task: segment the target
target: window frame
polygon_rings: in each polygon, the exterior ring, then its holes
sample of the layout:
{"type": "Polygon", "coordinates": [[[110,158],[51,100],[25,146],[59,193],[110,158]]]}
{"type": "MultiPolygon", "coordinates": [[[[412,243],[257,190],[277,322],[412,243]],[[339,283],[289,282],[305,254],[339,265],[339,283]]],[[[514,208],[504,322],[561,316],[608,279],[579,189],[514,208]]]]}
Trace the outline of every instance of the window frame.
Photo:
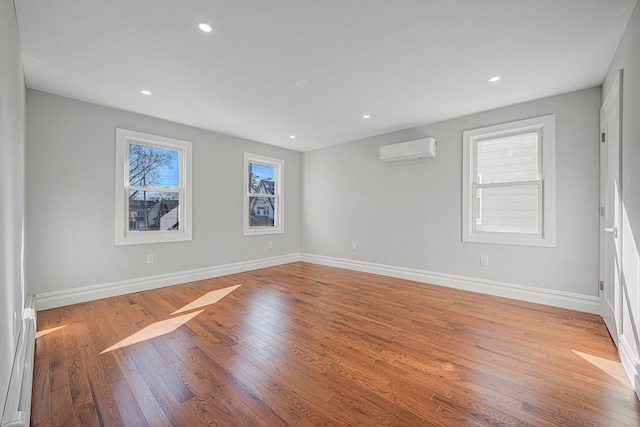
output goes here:
{"type": "Polygon", "coordinates": [[[462,242],[503,244],[545,247],[555,247],[555,114],[543,116],[469,130],[463,132],[463,187],[462,242]],[[520,185],[538,185],[538,234],[488,231],[477,231],[476,226],[475,210],[476,190],[480,188],[493,188],[520,185]],[[539,132],[538,142],[539,146],[538,165],[539,176],[537,180],[508,181],[503,183],[484,184],[477,182],[477,143],[501,137],[526,133],[539,132]]]}
{"type": "Polygon", "coordinates": [[[284,160],[264,156],[245,152],[244,154],[243,181],[243,236],[274,234],[280,234],[284,233],[284,186],[283,182],[284,176],[284,160]],[[249,174],[248,169],[250,163],[255,163],[275,168],[274,185],[274,195],[255,193],[249,193],[249,174]],[[249,203],[252,197],[266,197],[273,198],[275,207],[274,226],[250,226],[249,203]]]}
{"type": "Polygon", "coordinates": [[[115,191],[115,246],[186,241],[192,240],[192,146],[191,142],[129,130],[116,128],[116,168],[115,191]],[[144,187],[129,185],[129,148],[131,144],[142,145],[154,148],[170,150],[178,152],[179,181],[177,189],[170,189],[159,187],[144,187]],[[129,230],[129,191],[133,189],[139,190],[143,188],[147,191],[168,192],[174,192],[179,194],[178,216],[179,220],[179,230],[129,230]]]}

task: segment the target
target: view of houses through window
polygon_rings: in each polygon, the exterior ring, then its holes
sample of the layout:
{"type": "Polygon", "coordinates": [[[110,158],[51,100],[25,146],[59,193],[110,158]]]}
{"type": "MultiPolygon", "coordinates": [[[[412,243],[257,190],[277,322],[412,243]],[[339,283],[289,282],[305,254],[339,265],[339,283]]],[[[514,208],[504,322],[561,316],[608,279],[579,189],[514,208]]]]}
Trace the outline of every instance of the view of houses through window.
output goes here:
{"type": "Polygon", "coordinates": [[[276,167],[274,166],[257,163],[249,162],[248,167],[249,181],[248,179],[249,205],[249,224],[251,227],[260,226],[268,226],[273,227],[275,224],[276,211],[275,196],[275,181],[276,167]]]}
{"type": "Polygon", "coordinates": [[[244,153],[244,169],[245,173],[244,182],[243,231],[244,235],[277,234],[284,232],[283,215],[283,178],[284,160],[248,153],[244,153]]]}
{"type": "Polygon", "coordinates": [[[116,132],[115,203],[116,210],[115,221],[115,245],[125,245],[186,241],[192,240],[191,213],[192,143],[171,138],[118,128],[116,132]]]}
{"type": "Polygon", "coordinates": [[[179,189],[179,153],[173,150],[137,144],[129,144],[129,213],[129,230],[143,231],[160,230],[179,230],[179,213],[180,196],[179,189]]]}

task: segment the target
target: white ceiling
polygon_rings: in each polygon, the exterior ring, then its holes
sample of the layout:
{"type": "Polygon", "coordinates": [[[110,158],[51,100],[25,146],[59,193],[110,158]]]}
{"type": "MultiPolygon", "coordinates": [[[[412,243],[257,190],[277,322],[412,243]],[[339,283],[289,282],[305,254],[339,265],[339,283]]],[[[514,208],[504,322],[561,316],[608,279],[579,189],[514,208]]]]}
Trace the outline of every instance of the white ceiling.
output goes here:
{"type": "Polygon", "coordinates": [[[301,151],[305,151],[530,100],[600,85],[637,0],[146,0],[15,0],[28,88],[157,117],[205,129],[301,151]],[[195,26],[203,20],[213,25],[214,31],[206,35],[195,26]],[[492,85],[487,79],[496,74],[503,79],[492,85]],[[141,88],[153,91],[151,96],[140,95],[141,88]],[[298,87],[296,80],[309,81],[307,87],[298,87]]]}

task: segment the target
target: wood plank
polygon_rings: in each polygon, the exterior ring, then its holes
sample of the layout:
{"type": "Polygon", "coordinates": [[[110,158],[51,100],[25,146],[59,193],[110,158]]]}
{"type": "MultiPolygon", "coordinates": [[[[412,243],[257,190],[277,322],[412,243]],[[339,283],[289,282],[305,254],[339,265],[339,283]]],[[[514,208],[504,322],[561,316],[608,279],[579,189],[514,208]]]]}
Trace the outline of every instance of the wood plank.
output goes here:
{"type": "Polygon", "coordinates": [[[175,397],[178,402],[182,403],[194,397],[193,393],[189,389],[180,378],[172,369],[160,375],[160,376],[167,386],[171,391],[175,397]]]}
{"type": "Polygon", "coordinates": [[[145,353],[136,355],[133,361],[151,393],[166,415],[171,424],[175,426],[183,425],[187,425],[189,421],[197,418],[198,414],[194,412],[190,413],[185,408],[190,409],[190,407],[181,404],[175,397],[173,392],[162,379],[152,363],[148,359],[145,353]]]}
{"type": "MultiPolygon", "coordinates": [[[[102,350],[102,346],[97,348],[92,338],[100,334],[100,327],[95,324],[85,320],[84,322],[75,322],[73,325],[74,332],[78,338],[78,342],[82,351],[81,356],[85,362],[85,364],[91,368],[86,370],[89,387],[89,391],[95,406],[95,412],[101,426],[119,425],[123,425],[123,421],[121,417],[117,403],[110,385],[123,379],[122,372],[112,364],[108,358],[113,357],[110,355],[103,357],[99,354],[102,350]],[[105,363],[106,359],[110,363],[105,363]]],[[[52,401],[52,405],[55,406],[57,402],[52,401]]]]}
{"type": "MultiPolygon", "coordinates": [[[[51,396],[49,376],[49,360],[46,358],[38,358],[34,363],[33,383],[31,407],[31,419],[32,425],[40,426],[44,427],[49,426],[53,426],[51,415],[51,396]]],[[[56,406],[59,404],[56,401],[56,406]]]]}
{"type": "Polygon", "coordinates": [[[130,389],[125,379],[122,379],[110,385],[112,389],[123,421],[123,425],[134,427],[143,427],[149,425],[144,415],[140,409],[135,398],[130,389]]]}

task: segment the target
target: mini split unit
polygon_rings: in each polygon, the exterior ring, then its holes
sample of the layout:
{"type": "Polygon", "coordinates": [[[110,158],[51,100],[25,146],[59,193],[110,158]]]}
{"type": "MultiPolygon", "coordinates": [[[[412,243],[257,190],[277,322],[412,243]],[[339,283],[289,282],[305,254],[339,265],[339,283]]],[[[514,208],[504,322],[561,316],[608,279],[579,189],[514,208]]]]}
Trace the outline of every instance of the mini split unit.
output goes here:
{"type": "Polygon", "coordinates": [[[421,139],[404,142],[383,146],[380,147],[380,160],[386,163],[388,163],[436,157],[436,140],[433,136],[421,139]]]}

